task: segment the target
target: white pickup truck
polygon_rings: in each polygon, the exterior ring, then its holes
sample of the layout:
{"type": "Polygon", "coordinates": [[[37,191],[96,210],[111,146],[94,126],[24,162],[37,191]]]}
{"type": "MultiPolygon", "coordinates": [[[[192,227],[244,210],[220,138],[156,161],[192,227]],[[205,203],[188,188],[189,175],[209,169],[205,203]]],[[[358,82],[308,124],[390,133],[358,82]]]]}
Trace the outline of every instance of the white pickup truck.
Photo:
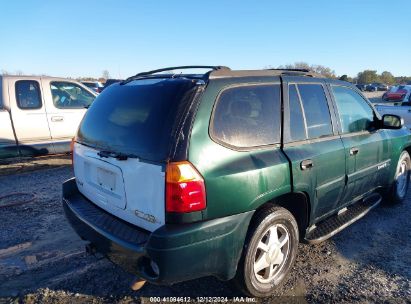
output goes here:
{"type": "Polygon", "coordinates": [[[94,100],[97,94],[77,81],[59,78],[34,76],[0,76],[0,159],[19,156],[31,156],[60,153],[64,153],[70,151],[70,142],[76,131],[88,107],[94,100]]]}

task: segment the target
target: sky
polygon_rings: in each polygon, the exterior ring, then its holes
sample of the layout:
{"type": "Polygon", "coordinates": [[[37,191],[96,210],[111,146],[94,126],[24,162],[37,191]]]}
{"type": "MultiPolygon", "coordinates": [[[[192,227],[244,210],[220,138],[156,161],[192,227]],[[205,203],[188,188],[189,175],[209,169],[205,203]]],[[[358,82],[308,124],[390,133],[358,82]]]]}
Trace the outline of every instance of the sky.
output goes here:
{"type": "Polygon", "coordinates": [[[411,76],[411,0],[348,0],[340,1],[323,0],[231,1],[227,0],[187,1],[142,1],[74,0],[68,1],[0,0],[0,69],[11,73],[38,74],[66,77],[101,77],[103,70],[108,70],[112,78],[124,78],[139,72],[168,66],[187,65],[223,65],[235,69],[258,69],[288,64],[301,61],[330,67],[339,75],[355,76],[358,72],[367,69],[392,72],[396,76],[411,76]]]}

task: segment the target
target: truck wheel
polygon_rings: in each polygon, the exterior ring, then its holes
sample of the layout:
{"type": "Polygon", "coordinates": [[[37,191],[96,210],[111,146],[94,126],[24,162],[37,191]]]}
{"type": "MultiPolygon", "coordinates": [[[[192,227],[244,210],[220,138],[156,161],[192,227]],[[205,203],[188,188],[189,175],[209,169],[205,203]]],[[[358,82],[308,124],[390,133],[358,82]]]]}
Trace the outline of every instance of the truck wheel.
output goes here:
{"type": "Polygon", "coordinates": [[[400,156],[397,166],[393,185],[392,186],[385,198],[385,201],[390,204],[396,204],[402,202],[405,198],[407,194],[409,184],[410,176],[411,159],[407,151],[403,151],[400,156]]]}
{"type": "Polygon", "coordinates": [[[238,266],[236,275],[233,280],[235,285],[241,289],[245,294],[256,297],[266,297],[272,295],[277,287],[284,281],[293,266],[296,256],[299,239],[298,225],[292,214],[287,210],[281,207],[275,206],[263,210],[254,218],[248,232],[242,256],[238,266]]]}

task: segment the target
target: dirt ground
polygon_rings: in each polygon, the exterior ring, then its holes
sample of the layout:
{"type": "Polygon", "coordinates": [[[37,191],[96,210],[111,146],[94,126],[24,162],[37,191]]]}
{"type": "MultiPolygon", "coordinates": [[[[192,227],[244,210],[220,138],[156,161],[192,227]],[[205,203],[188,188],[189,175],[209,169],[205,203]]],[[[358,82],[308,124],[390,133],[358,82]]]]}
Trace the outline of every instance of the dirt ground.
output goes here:
{"type": "MultiPolygon", "coordinates": [[[[150,297],[190,296],[193,302],[199,297],[218,296],[232,298],[241,295],[231,289],[229,284],[210,277],[164,287],[147,284],[142,290],[135,292],[128,288],[133,277],[106,260],[87,255],[84,250],[85,243],[75,234],[65,219],[60,199],[62,182],[73,175],[68,157],[49,157],[21,163],[11,163],[0,166],[0,303],[150,303],[150,297]]],[[[320,245],[300,245],[296,263],[288,280],[276,296],[262,301],[266,303],[333,303],[337,302],[356,303],[411,303],[411,190],[405,203],[395,206],[379,206],[362,219],[320,245]]]]}

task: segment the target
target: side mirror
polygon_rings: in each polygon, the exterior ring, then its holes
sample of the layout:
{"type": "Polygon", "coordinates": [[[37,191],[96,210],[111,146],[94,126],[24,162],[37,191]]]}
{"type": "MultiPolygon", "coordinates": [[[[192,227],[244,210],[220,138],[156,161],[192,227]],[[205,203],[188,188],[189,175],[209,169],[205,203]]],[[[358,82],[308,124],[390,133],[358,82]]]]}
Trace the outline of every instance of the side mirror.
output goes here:
{"type": "Polygon", "coordinates": [[[386,114],[382,116],[382,129],[401,129],[404,125],[404,120],[400,116],[391,114],[386,114]]]}

